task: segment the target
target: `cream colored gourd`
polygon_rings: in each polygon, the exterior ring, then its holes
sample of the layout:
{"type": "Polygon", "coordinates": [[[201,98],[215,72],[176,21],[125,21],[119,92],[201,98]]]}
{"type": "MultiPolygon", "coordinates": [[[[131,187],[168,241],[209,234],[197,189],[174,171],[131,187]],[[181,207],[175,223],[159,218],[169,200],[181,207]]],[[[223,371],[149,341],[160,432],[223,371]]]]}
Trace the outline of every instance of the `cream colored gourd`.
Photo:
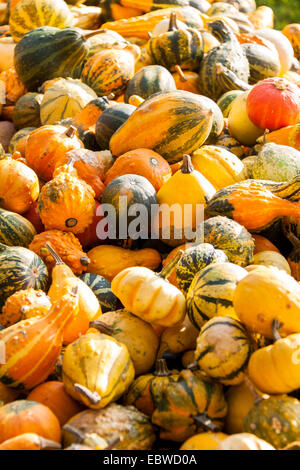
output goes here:
{"type": "Polygon", "coordinates": [[[288,274],[291,275],[291,270],[289,265],[285,257],[279,253],[278,253],[274,251],[261,251],[263,252],[256,253],[253,257],[253,264],[256,265],[273,266],[284,271],[288,274]]]}
{"type": "Polygon", "coordinates": [[[262,450],[277,450],[273,446],[264,440],[259,438],[253,434],[247,433],[239,433],[228,437],[220,442],[216,450],[244,450],[248,451],[255,450],[255,451],[262,450]]]}

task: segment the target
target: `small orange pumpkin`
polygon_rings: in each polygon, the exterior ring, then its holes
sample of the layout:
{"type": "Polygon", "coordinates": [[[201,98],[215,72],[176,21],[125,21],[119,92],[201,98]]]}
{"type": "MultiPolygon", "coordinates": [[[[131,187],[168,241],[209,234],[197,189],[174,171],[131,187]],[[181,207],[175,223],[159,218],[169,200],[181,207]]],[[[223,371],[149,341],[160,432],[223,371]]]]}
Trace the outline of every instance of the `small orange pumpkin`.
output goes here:
{"type": "Polygon", "coordinates": [[[201,92],[199,85],[198,74],[195,72],[185,70],[184,72],[182,71],[180,67],[179,66],[173,74],[172,73],[176,86],[177,90],[183,90],[198,94],[202,93],[201,92]]]}

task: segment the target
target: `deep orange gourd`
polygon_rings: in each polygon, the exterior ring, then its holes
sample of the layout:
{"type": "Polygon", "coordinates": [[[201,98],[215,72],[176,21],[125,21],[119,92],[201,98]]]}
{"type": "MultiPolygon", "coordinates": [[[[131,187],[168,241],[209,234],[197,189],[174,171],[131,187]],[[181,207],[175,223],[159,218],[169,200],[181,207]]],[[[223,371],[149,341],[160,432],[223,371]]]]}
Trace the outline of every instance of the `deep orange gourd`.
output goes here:
{"type": "Polygon", "coordinates": [[[78,138],[75,133],[76,129],[71,126],[67,128],[63,126],[55,125],[45,125],[31,132],[26,142],[25,157],[29,167],[33,169],[42,180],[48,181],[53,177],[53,173],[58,162],[65,163],[68,161],[66,154],[70,150],[82,148],[83,144],[78,138]]]}
{"type": "Polygon", "coordinates": [[[253,234],[252,236],[255,242],[254,254],[264,251],[274,251],[280,253],[280,250],[270,241],[266,238],[262,236],[257,234],[253,234]]]}
{"type": "Polygon", "coordinates": [[[60,300],[53,305],[48,315],[22,321],[5,329],[0,332],[0,341],[4,342],[6,355],[6,362],[0,366],[0,381],[13,388],[24,389],[29,390],[46,380],[54,368],[62,347],[63,336],[64,330],[69,320],[77,314],[79,305],[77,290],[76,292],[62,296],[60,300]]]}
{"type": "Polygon", "coordinates": [[[25,433],[36,433],[45,438],[59,443],[61,439],[61,431],[58,419],[50,409],[44,405],[34,401],[24,400],[16,400],[0,408],[0,443],[25,433]]]}
{"type": "Polygon", "coordinates": [[[61,449],[61,445],[57,442],[46,439],[35,433],[25,433],[9,439],[0,444],[0,450],[48,450],[53,449],[57,450],[61,449]]]}
{"type": "Polygon", "coordinates": [[[5,327],[10,326],[22,320],[41,315],[46,315],[49,311],[51,307],[50,299],[47,296],[42,290],[37,290],[31,288],[23,290],[18,290],[7,299],[0,315],[0,324],[5,327]]]}
{"type": "Polygon", "coordinates": [[[279,129],[269,133],[265,133],[265,134],[257,140],[261,144],[269,142],[275,143],[279,145],[284,145],[292,147],[296,149],[296,150],[300,150],[300,123],[291,126],[283,127],[279,129]]]}

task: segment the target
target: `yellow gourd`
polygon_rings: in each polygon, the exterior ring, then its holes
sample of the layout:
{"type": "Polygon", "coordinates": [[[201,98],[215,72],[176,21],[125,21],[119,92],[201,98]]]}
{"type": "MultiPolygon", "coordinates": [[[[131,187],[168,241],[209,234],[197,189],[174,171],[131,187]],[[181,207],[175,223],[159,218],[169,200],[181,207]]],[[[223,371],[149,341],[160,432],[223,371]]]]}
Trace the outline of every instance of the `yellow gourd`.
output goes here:
{"type": "Polygon", "coordinates": [[[197,434],[191,437],[184,442],[180,448],[180,450],[190,450],[194,451],[199,450],[216,450],[221,441],[222,441],[229,436],[225,433],[219,432],[214,433],[210,432],[202,432],[204,433],[197,434]]]}
{"type": "Polygon", "coordinates": [[[253,258],[253,264],[256,265],[273,266],[279,269],[284,270],[287,274],[291,275],[291,270],[289,265],[288,262],[285,257],[281,255],[281,254],[274,251],[261,251],[263,252],[256,253],[253,258]]]}

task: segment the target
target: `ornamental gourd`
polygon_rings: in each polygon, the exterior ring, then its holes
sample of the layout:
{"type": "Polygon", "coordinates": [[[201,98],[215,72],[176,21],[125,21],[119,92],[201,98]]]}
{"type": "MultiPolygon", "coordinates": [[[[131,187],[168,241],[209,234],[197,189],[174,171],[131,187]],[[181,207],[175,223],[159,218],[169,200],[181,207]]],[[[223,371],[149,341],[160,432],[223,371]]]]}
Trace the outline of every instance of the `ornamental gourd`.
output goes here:
{"type": "Polygon", "coordinates": [[[14,212],[4,210],[0,208],[0,242],[8,246],[19,246],[28,247],[31,242],[36,234],[35,228],[31,222],[24,217],[14,212]]]}
{"type": "Polygon", "coordinates": [[[124,103],[117,103],[114,105],[109,107],[101,113],[97,121],[95,131],[95,137],[99,148],[104,150],[109,148],[109,143],[112,136],[127,120],[132,114],[135,111],[136,107],[130,104],[124,103]]]}
{"type": "Polygon", "coordinates": [[[180,354],[188,350],[195,349],[196,345],[196,340],[198,336],[199,331],[190,321],[188,315],[186,315],[182,323],[176,326],[170,327],[165,328],[162,333],[160,337],[160,343],[157,358],[163,358],[165,353],[180,354]]]}
{"type": "Polygon", "coordinates": [[[96,296],[100,304],[103,313],[108,312],[114,311],[121,307],[122,305],[117,297],[112,293],[111,289],[111,285],[109,281],[100,275],[87,272],[80,275],[80,279],[84,281],[90,288],[96,296]]]}
{"type": "Polygon", "coordinates": [[[145,267],[134,267],[125,269],[116,275],[112,281],[111,287],[113,292],[121,301],[125,308],[137,316],[155,325],[170,326],[178,324],[184,319],[185,313],[185,297],[179,290],[165,279],[174,268],[182,253],[178,253],[172,262],[168,265],[158,274],[145,267]]]}
{"type": "Polygon", "coordinates": [[[254,179],[268,180],[280,182],[288,181],[300,174],[300,151],[288,146],[275,144],[276,143],[265,143],[254,160],[251,170],[254,179]]]}
{"type": "Polygon", "coordinates": [[[228,437],[228,435],[224,433],[220,432],[203,432],[199,434],[196,434],[188,439],[181,445],[180,450],[190,450],[194,451],[201,450],[216,450],[218,446],[222,441],[228,437]]]}
{"type": "Polygon", "coordinates": [[[229,436],[220,442],[216,449],[221,451],[228,450],[240,450],[238,451],[244,450],[249,451],[253,450],[256,451],[260,450],[264,451],[271,450],[276,450],[271,444],[264,440],[259,438],[253,434],[249,433],[241,433],[229,436]]]}
{"type": "Polygon", "coordinates": [[[292,45],[294,52],[295,55],[298,60],[300,59],[300,24],[294,23],[292,24],[287,25],[283,28],[282,32],[289,40],[292,45]]]}
{"type": "Polygon", "coordinates": [[[128,83],[124,96],[125,103],[128,103],[128,99],[133,95],[137,95],[144,99],[148,98],[148,97],[157,92],[161,92],[173,90],[176,90],[176,87],[174,79],[168,70],[164,67],[160,65],[150,65],[141,68],[133,77],[128,83]]]}
{"type": "Polygon", "coordinates": [[[0,324],[4,327],[10,326],[20,321],[36,316],[46,315],[49,311],[51,307],[51,303],[49,297],[42,290],[30,289],[20,290],[9,297],[7,299],[0,315],[0,324]]]}
{"type": "Polygon", "coordinates": [[[91,328],[86,334],[67,346],[63,358],[63,381],[66,391],[74,398],[89,407],[95,409],[103,408],[111,402],[119,399],[130,385],[134,378],[134,367],[127,348],[124,344],[109,336],[101,333],[95,329],[91,328]]]}
{"type": "Polygon", "coordinates": [[[52,440],[46,439],[35,433],[31,433],[27,432],[29,433],[24,433],[11,438],[4,441],[0,446],[0,450],[57,450],[61,449],[61,444],[52,440]]]}
{"type": "Polygon", "coordinates": [[[28,127],[38,127],[41,125],[40,114],[40,107],[43,97],[42,93],[37,93],[29,92],[20,97],[16,103],[13,110],[13,122],[17,130],[18,129],[22,129],[28,127]]]}

